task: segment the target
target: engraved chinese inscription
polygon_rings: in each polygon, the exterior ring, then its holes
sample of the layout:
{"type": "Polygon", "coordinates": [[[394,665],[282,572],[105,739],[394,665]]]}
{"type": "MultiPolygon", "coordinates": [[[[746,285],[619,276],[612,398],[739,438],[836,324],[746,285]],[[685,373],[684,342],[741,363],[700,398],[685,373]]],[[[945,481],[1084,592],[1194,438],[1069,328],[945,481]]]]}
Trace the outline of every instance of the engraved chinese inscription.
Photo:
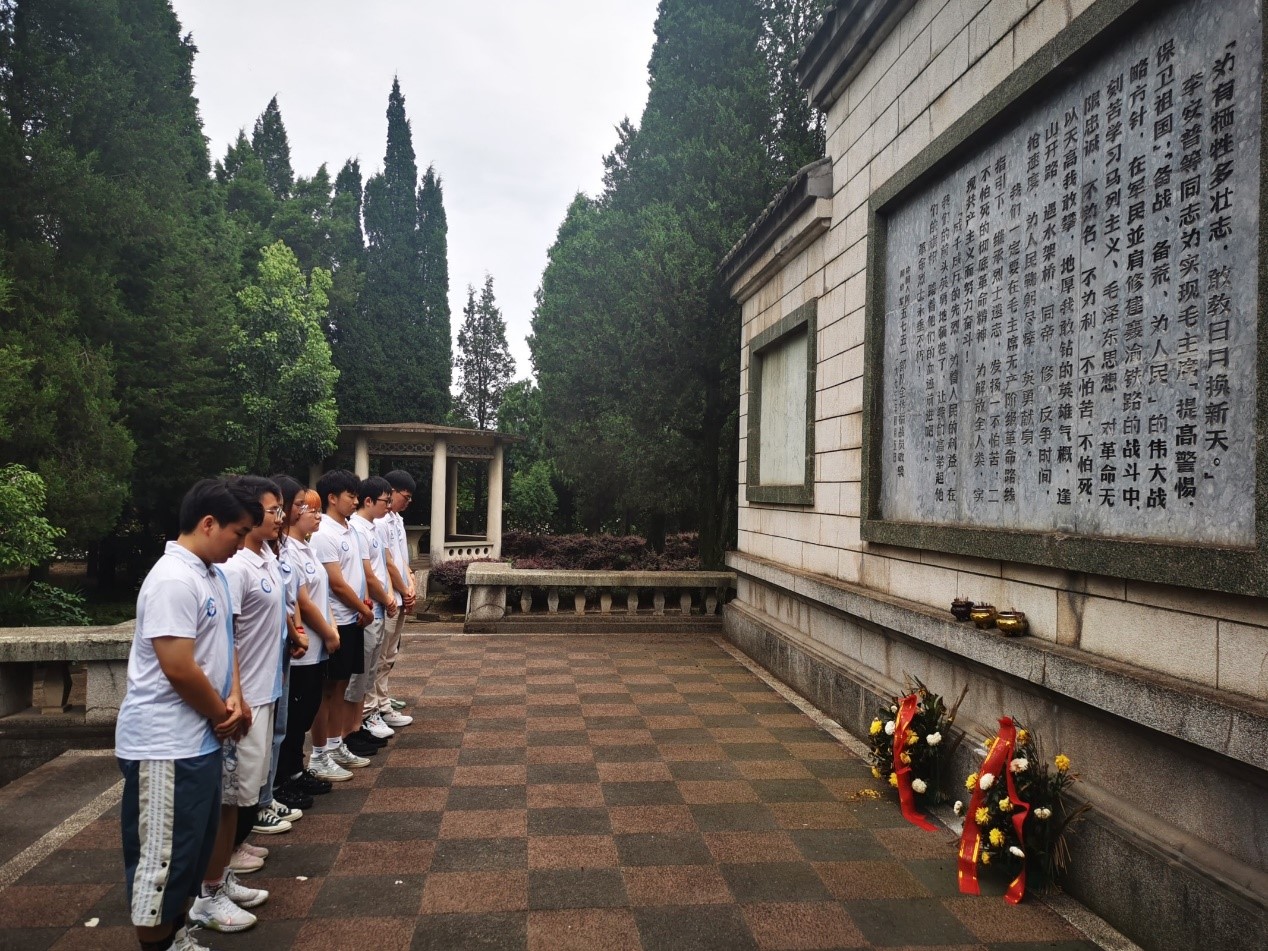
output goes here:
{"type": "Polygon", "coordinates": [[[885,351],[881,508],[886,520],[1235,545],[1254,543],[1262,32],[1255,4],[1195,0],[1130,31],[1067,84],[1043,98],[967,160],[958,161],[887,212],[884,273],[885,351]]]}

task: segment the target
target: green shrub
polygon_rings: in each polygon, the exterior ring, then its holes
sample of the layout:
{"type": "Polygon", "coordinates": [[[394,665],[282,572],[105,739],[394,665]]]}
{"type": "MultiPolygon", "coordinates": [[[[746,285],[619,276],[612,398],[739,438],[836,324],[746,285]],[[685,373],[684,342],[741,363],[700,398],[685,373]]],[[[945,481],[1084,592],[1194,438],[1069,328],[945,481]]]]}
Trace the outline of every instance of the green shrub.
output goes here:
{"type": "Polygon", "coordinates": [[[20,587],[0,589],[0,626],[56,626],[89,625],[92,621],[86,610],[86,600],[80,593],[42,582],[31,582],[20,587]]]}

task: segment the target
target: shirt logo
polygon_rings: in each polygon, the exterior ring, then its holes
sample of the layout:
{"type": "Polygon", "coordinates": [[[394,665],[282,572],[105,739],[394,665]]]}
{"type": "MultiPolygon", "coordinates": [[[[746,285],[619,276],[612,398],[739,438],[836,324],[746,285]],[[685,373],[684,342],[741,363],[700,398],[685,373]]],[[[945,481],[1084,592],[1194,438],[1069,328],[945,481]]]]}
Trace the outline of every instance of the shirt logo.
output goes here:
{"type": "Polygon", "coordinates": [[[218,609],[214,597],[208,597],[205,607],[206,613],[209,618],[215,617],[218,609]]]}
{"type": "Polygon", "coordinates": [[[310,575],[314,575],[316,571],[315,567],[312,563],[305,564],[305,569],[306,573],[310,575]]]}
{"type": "Polygon", "coordinates": [[[273,589],[269,579],[265,578],[261,580],[261,586],[262,590],[266,593],[270,593],[273,589]]]}
{"type": "Polygon", "coordinates": [[[290,574],[292,569],[288,564],[283,562],[279,562],[279,567],[280,571],[286,574],[290,574]]]}
{"type": "Polygon", "coordinates": [[[349,551],[350,549],[349,543],[346,540],[341,542],[341,547],[343,551],[349,551]]]}

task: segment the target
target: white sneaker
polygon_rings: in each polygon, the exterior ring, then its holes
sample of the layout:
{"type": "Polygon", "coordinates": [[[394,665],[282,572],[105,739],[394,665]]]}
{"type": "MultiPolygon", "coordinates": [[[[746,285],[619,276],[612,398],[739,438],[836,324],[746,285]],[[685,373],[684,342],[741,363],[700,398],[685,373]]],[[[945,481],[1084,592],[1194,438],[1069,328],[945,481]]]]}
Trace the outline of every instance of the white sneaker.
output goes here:
{"type": "Polygon", "coordinates": [[[279,804],[275,803],[257,810],[257,817],[251,831],[260,834],[276,834],[288,832],[293,828],[291,823],[281,818],[274,807],[279,804]]]}
{"type": "Polygon", "coordinates": [[[386,739],[392,737],[395,732],[388,724],[384,722],[384,718],[377,711],[363,720],[363,727],[374,736],[380,739],[386,739]]]}
{"type": "Polygon", "coordinates": [[[279,800],[275,800],[268,807],[283,821],[293,824],[304,817],[303,811],[297,808],[288,806],[279,800]]]}
{"type": "Polygon", "coordinates": [[[241,884],[237,879],[235,872],[231,868],[226,874],[222,888],[223,892],[239,907],[243,909],[255,908],[269,899],[269,890],[252,888],[241,884]]]}
{"type": "Polygon", "coordinates": [[[408,726],[414,722],[414,717],[390,709],[386,711],[380,711],[379,715],[383,723],[389,727],[394,729],[408,726]]]}
{"type": "Polygon", "coordinates": [[[261,859],[267,859],[270,850],[266,847],[260,846],[244,841],[239,847],[239,849],[261,859]]]}
{"type": "Polygon", "coordinates": [[[202,927],[226,933],[233,933],[247,930],[258,922],[255,915],[241,908],[230,899],[222,885],[212,896],[199,896],[193,903],[188,914],[188,920],[202,927]]]}
{"type": "Polygon", "coordinates": [[[350,751],[345,743],[341,743],[338,749],[326,753],[335,764],[346,769],[361,768],[369,766],[370,762],[368,758],[358,756],[350,751]]]}
{"type": "Polygon", "coordinates": [[[257,871],[263,867],[264,859],[245,850],[241,845],[230,858],[229,869],[233,872],[245,874],[257,871]]]}
{"type": "Polygon", "coordinates": [[[314,752],[310,759],[308,768],[317,778],[331,782],[340,782],[350,780],[353,774],[336,763],[331,759],[327,751],[323,750],[319,752],[314,752]]]}
{"type": "Polygon", "coordinates": [[[212,951],[209,947],[199,943],[193,936],[192,932],[199,929],[199,925],[189,924],[176,931],[170,951],[212,951]]]}

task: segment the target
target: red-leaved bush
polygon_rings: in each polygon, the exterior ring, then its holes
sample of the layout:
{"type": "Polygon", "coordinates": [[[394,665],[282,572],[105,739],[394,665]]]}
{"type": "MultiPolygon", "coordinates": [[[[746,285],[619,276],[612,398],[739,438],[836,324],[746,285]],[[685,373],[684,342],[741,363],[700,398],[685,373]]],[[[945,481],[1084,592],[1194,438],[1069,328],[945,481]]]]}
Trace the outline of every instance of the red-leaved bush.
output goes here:
{"type": "Polygon", "coordinates": [[[550,535],[510,532],[503,536],[502,555],[517,568],[560,569],[609,571],[634,570],[699,570],[698,537],[694,532],[667,536],[664,553],[656,553],[642,536],[590,535],[550,535]]]}

